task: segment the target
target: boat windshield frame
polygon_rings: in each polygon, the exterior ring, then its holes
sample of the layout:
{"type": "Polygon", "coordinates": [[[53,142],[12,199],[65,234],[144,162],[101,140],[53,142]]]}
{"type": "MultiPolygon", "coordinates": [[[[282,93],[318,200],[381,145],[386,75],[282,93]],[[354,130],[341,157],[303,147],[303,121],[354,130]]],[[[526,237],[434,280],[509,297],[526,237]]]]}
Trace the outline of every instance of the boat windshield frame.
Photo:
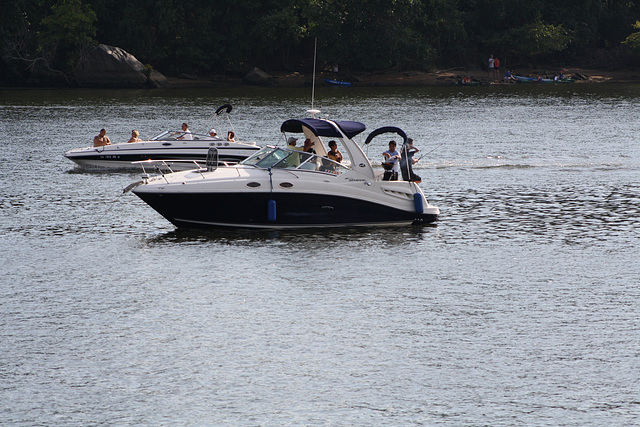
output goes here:
{"type": "Polygon", "coordinates": [[[266,146],[241,162],[241,165],[253,166],[263,169],[275,169],[298,170],[313,171],[339,175],[350,171],[349,167],[325,157],[320,156],[316,154],[274,146],[266,146]]]}
{"type": "Polygon", "coordinates": [[[183,140],[177,139],[186,133],[183,131],[165,131],[150,139],[150,141],[174,141],[189,142],[195,140],[200,140],[220,142],[230,142],[218,136],[214,137],[207,135],[192,133],[192,139],[188,140],[183,140]]]}

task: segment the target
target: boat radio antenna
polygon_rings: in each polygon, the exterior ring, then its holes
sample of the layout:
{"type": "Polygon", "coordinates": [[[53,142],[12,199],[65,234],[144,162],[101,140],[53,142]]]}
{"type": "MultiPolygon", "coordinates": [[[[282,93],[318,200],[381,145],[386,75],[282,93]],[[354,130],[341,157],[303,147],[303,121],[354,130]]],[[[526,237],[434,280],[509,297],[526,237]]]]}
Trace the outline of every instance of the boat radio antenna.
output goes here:
{"type": "Polygon", "coordinates": [[[314,58],[313,65],[312,86],[312,98],[311,109],[314,110],[315,86],[316,61],[317,55],[317,38],[318,37],[314,38],[314,58]]]}

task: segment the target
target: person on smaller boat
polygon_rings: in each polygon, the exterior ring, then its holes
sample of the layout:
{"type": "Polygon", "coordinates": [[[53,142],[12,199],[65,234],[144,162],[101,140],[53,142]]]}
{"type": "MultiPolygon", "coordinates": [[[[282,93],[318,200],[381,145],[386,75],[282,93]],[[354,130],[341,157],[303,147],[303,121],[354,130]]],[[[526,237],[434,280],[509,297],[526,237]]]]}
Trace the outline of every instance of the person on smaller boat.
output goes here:
{"type": "Polygon", "coordinates": [[[215,128],[211,128],[208,133],[210,137],[216,139],[220,139],[215,128]]]}
{"type": "Polygon", "coordinates": [[[132,130],[131,134],[131,138],[128,141],[128,143],[141,142],[141,140],[139,137],[139,131],[135,130],[132,130]]]}
{"type": "Polygon", "coordinates": [[[94,147],[98,147],[102,146],[111,145],[111,141],[110,141],[109,137],[106,136],[106,131],[103,127],[103,129],[101,129],[98,135],[94,137],[93,144],[94,142],[94,147]]]}
{"type": "Polygon", "coordinates": [[[231,142],[235,142],[235,133],[233,131],[229,131],[227,137],[227,141],[231,142]]]}
{"type": "Polygon", "coordinates": [[[188,128],[188,127],[187,123],[183,123],[182,126],[182,128],[183,132],[181,136],[176,139],[183,140],[193,140],[193,136],[191,132],[188,128]]]}

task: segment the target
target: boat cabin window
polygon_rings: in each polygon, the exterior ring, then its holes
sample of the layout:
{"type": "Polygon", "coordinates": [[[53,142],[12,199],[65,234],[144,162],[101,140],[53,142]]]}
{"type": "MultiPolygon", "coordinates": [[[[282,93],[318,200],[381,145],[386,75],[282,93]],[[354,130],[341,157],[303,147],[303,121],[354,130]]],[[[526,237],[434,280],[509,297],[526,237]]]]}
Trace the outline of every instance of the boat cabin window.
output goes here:
{"type": "Polygon", "coordinates": [[[325,157],[309,153],[294,150],[272,147],[265,147],[250,157],[241,162],[243,165],[251,165],[262,168],[274,168],[289,169],[306,170],[330,173],[338,175],[347,172],[349,169],[341,164],[325,157]]]}

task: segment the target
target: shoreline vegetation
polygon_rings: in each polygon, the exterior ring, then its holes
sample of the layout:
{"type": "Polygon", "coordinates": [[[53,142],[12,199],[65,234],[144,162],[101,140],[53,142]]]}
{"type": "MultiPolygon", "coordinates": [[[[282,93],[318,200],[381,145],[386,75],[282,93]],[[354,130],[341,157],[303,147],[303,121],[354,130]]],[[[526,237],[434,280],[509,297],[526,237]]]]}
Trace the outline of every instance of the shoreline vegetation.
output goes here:
{"type": "MultiPolygon", "coordinates": [[[[89,1],[85,0],[6,0],[0,11],[0,85],[36,87],[100,87],[123,88],[165,87],[168,82],[174,87],[194,87],[249,84],[286,87],[310,85],[312,69],[325,72],[320,78],[334,77],[331,71],[340,69],[334,78],[359,86],[407,86],[446,85],[468,76],[478,84],[491,84],[487,71],[492,57],[502,60],[501,72],[512,66],[517,75],[550,77],[566,64],[585,68],[577,80],[595,82],[640,80],[635,74],[601,70],[640,70],[640,0],[617,1],[585,0],[577,3],[552,0],[489,0],[387,1],[371,2],[351,1],[333,2],[313,0],[228,2],[168,1],[150,9],[148,1],[136,0],[89,1]],[[425,72],[398,70],[434,70],[440,67],[441,71],[425,72]]],[[[575,75],[570,67],[565,67],[567,78],[575,75]]]]}
{"type": "MultiPolygon", "coordinates": [[[[369,87],[409,87],[432,86],[454,86],[466,76],[470,77],[472,81],[478,82],[482,85],[499,84],[513,84],[503,83],[501,79],[490,80],[488,70],[466,70],[462,67],[431,72],[409,71],[346,73],[321,72],[316,74],[315,86],[325,85],[324,79],[333,79],[348,82],[354,86],[369,87]]],[[[516,75],[529,76],[551,76],[563,69],[566,77],[574,79],[576,83],[640,83],[640,69],[611,70],[570,67],[554,68],[550,67],[534,69],[516,69],[511,72],[516,75]]],[[[167,77],[167,83],[163,88],[208,88],[242,86],[251,85],[242,78],[217,75],[203,76],[183,76],[177,77],[167,77]]],[[[292,73],[272,73],[273,87],[287,88],[311,86],[313,78],[312,73],[290,72],[292,73]]],[[[506,70],[500,70],[502,76],[506,70]]]]}

